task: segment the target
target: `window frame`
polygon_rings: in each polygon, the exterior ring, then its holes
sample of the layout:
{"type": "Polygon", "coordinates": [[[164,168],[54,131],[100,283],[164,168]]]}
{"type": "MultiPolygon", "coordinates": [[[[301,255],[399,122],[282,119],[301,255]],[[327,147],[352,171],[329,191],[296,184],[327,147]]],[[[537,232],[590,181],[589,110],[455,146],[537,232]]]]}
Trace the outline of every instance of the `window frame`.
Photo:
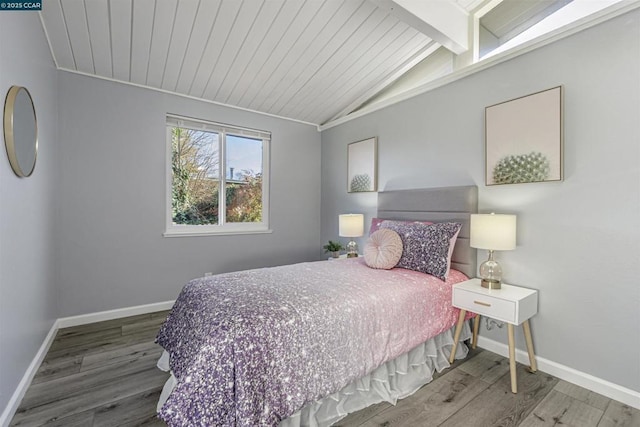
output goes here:
{"type": "Polygon", "coordinates": [[[172,114],[167,114],[165,120],[165,146],[166,150],[165,165],[165,228],[164,237],[183,237],[240,234],[250,234],[273,233],[269,226],[270,150],[271,132],[214,122],[207,120],[188,117],[172,114]],[[262,140],[262,221],[247,223],[226,223],[226,197],[220,197],[219,212],[219,224],[213,225],[209,224],[205,225],[177,224],[173,223],[172,210],[173,176],[172,165],[172,136],[171,127],[182,127],[194,130],[213,132],[220,134],[218,139],[220,160],[220,195],[226,191],[226,153],[227,135],[237,136],[258,139],[262,140]]]}

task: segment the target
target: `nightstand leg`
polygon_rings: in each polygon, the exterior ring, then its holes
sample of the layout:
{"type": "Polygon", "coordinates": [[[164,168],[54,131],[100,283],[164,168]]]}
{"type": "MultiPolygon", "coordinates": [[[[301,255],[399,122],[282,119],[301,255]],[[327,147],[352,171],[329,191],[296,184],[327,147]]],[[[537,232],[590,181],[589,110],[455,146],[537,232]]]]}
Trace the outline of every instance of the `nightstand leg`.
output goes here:
{"type": "Polygon", "coordinates": [[[453,363],[458,343],[461,333],[464,321],[466,314],[466,310],[461,309],[460,312],[456,329],[454,336],[454,341],[449,360],[449,363],[453,363]]]}
{"type": "Polygon", "coordinates": [[[481,315],[477,314],[474,320],[473,329],[472,345],[472,349],[476,349],[477,347],[477,342],[479,327],[481,315]]]}
{"type": "Polygon", "coordinates": [[[515,351],[515,347],[514,326],[508,322],[508,333],[509,355],[510,369],[511,385],[511,389],[513,393],[517,393],[517,383],[516,368],[515,351]]]}
{"type": "Polygon", "coordinates": [[[537,364],[535,359],[534,350],[531,334],[529,320],[524,320],[523,326],[525,337],[530,364],[530,372],[537,372],[537,364]]]}

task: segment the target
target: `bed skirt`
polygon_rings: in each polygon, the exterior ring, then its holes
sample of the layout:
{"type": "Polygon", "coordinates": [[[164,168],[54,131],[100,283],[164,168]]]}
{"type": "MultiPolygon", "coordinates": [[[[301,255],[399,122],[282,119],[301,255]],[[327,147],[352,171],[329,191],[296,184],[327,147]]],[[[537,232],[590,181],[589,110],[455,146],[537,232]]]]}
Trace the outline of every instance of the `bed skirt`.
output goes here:
{"type": "MultiPolygon", "coordinates": [[[[280,423],[280,427],[310,427],[329,426],[337,422],[349,414],[365,408],[371,405],[385,401],[395,405],[398,400],[407,397],[432,380],[434,371],[440,372],[450,366],[448,361],[453,341],[455,326],[450,329],[419,345],[408,352],[380,366],[370,374],[350,384],[341,390],[318,401],[311,403],[280,423]]],[[[175,386],[176,380],[173,373],[164,385],[157,407],[158,412],[175,386]]],[[[169,371],[169,354],[165,351],[158,362],[158,368],[164,371],[169,371]]],[[[465,321],[460,339],[461,342],[471,338],[471,332],[468,321],[465,321]]],[[[465,358],[468,352],[466,345],[462,344],[457,347],[455,359],[465,358]]]]}

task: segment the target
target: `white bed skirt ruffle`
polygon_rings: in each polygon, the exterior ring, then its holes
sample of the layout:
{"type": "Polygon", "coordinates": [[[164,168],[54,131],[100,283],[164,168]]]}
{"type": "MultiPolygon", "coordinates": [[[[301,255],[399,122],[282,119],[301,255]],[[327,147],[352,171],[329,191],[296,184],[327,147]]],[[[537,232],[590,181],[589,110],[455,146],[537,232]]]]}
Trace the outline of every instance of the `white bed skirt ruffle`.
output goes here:
{"type": "MultiPolygon", "coordinates": [[[[434,371],[440,372],[450,366],[448,361],[452,346],[455,326],[398,357],[380,366],[370,374],[350,384],[341,390],[320,400],[308,405],[280,423],[280,427],[313,427],[330,426],[349,414],[365,408],[371,405],[385,401],[395,405],[398,400],[407,397],[432,380],[434,371]]],[[[157,408],[160,409],[175,386],[176,380],[172,374],[165,384],[160,397],[157,408]]],[[[164,371],[169,371],[169,354],[165,351],[158,362],[158,368],[164,371]]],[[[471,338],[471,332],[468,322],[465,322],[460,338],[461,342],[471,338]]],[[[465,358],[469,349],[463,344],[457,347],[455,359],[465,358]]]]}

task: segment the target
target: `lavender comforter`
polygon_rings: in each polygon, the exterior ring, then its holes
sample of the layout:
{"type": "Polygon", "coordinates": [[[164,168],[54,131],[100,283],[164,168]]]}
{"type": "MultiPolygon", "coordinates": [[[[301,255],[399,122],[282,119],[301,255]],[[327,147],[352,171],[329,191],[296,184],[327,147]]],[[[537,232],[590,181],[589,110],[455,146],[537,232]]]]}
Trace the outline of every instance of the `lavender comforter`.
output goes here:
{"type": "Polygon", "coordinates": [[[379,366],[453,326],[456,321],[458,310],[451,307],[451,284],[467,279],[462,273],[452,270],[446,282],[425,274],[403,269],[377,270],[367,267],[361,258],[307,263],[230,273],[193,280],[185,286],[157,337],[157,341],[170,355],[170,365],[177,384],[159,413],[160,417],[171,426],[274,426],[309,403],[335,392],[379,366]]]}

